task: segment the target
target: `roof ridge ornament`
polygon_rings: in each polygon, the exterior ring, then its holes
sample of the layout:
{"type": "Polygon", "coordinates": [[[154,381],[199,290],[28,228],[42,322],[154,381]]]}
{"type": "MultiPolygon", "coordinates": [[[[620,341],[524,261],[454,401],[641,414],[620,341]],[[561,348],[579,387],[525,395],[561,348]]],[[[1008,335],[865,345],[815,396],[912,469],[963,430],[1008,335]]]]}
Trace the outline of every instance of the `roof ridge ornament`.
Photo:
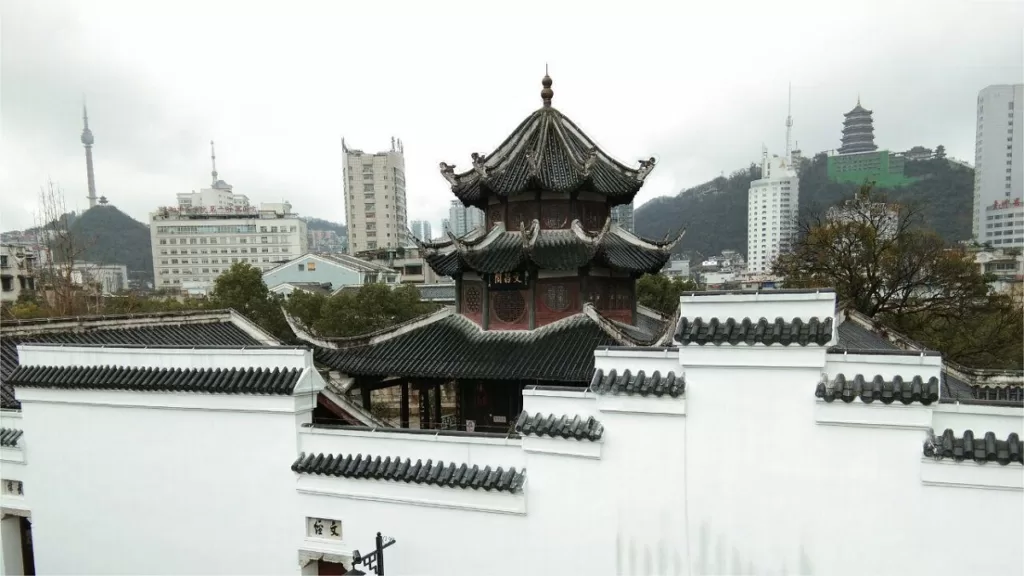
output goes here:
{"type": "Polygon", "coordinates": [[[459,184],[454,172],[455,170],[455,165],[450,165],[442,161],[439,165],[442,176],[448,181],[450,185],[455,186],[459,184]]]}
{"type": "Polygon", "coordinates": [[[475,152],[471,154],[473,168],[479,175],[482,180],[486,181],[488,177],[486,164],[486,155],[475,152]]]}
{"type": "Polygon", "coordinates": [[[545,75],[542,80],[542,84],[543,88],[541,92],[541,96],[544,108],[551,108],[552,100],[554,92],[551,88],[553,82],[548,73],[547,65],[545,65],[545,75]]]}
{"type": "Polygon", "coordinates": [[[638,181],[644,181],[647,176],[653,169],[656,163],[656,159],[654,157],[651,157],[647,160],[640,159],[639,163],[640,167],[636,176],[638,181]]]}

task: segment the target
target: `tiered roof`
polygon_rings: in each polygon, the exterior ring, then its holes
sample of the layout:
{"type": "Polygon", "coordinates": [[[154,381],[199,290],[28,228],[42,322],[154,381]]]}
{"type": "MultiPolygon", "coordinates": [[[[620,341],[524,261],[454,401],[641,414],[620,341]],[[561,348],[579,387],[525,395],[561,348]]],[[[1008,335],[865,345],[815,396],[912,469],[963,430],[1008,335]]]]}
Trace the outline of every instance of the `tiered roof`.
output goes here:
{"type": "Polygon", "coordinates": [[[453,193],[466,205],[486,209],[489,197],[513,197],[524,192],[548,191],[566,193],[587,191],[606,196],[613,206],[632,202],[655,163],[655,158],[640,161],[638,167],[632,168],[619,162],[603,151],[567,117],[551,106],[551,77],[544,76],[542,94],[543,106],[529,116],[490,154],[472,153],[472,168],[457,174],[454,165],[440,163],[441,173],[451,185],[453,193]]]}
{"type": "Polygon", "coordinates": [[[878,148],[874,143],[872,111],[862,107],[858,98],[857,105],[851,111],[844,114],[844,125],[842,139],[842,145],[839,150],[840,153],[853,153],[874,151],[878,148]]]}
{"type": "Polygon", "coordinates": [[[661,269],[671,256],[672,249],[683,236],[683,231],[673,238],[656,241],[639,238],[608,219],[599,234],[591,234],[585,231],[578,220],[574,220],[569,230],[541,230],[538,220],[534,220],[530,229],[507,231],[503,223],[498,223],[487,233],[477,231],[460,238],[449,235],[449,241],[421,245],[425,260],[438,275],[452,276],[467,271],[490,273],[515,271],[528,262],[543,270],[574,270],[589,264],[596,264],[637,274],[655,273],[661,269]]]}
{"type": "Polygon", "coordinates": [[[486,331],[470,320],[448,309],[375,333],[353,338],[322,339],[310,334],[291,317],[286,316],[297,336],[313,345],[317,362],[351,376],[377,377],[398,376],[422,378],[476,378],[481,379],[551,381],[585,386],[590,382],[594,367],[594,350],[601,346],[654,346],[670,343],[673,323],[667,322],[663,334],[649,334],[603,317],[589,303],[582,312],[534,330],[486,331]]]}

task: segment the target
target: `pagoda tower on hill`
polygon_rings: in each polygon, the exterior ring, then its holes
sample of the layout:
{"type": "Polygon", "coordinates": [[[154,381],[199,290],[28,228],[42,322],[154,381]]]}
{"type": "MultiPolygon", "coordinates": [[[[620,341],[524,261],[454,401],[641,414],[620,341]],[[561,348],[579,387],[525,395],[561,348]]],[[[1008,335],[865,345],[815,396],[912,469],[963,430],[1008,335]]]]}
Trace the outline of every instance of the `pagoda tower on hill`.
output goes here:
{"type": "Polygon", "coordinates": [[[523,386],[540,382],[586,387],[594,374],[594,351],[601,346],[671,345],[674,320],[637,305],[635,287],[639,275],[660,272],[683,233],[657,241],[637,237],[611,220],[611,208],[632,202],[656,162],[651,157],[630,168],[596,146],[577,125],[552,106],[552,78],[543,77],[542,107],[530,115],[490,154],[473,153],[470,169],[460,172],[442,161],[439,168],[459,202],[485,211],[485,227],[436,243],[418,242],[421,253],[436,274],[455,278],[457,294],[455,306],[380,332],[354,338],[322,339],[288,319],[297,336],[314,345],[316,361],[330,369],[347,391],[354,386],[363,390],[363,407],[369,409],[372,391],[393,386],[401,386],[401,426],[409,426],[409,386],[420,392],[420,428],[445,426],[459,429],[505,431],[521,410],[523,386]],[[443,384],[455,383],[455,415],[442,415],[440,397],[443,384]]]}
{"type": "Polygon", "coordinates": [[[878,147],[874,143],[872,111],[862,108],[859,97],[855,108],[844,114],[843,132],[841,142],[842,144],[838,151],[841,154],[845,154],[876,151],[878,147]]]}

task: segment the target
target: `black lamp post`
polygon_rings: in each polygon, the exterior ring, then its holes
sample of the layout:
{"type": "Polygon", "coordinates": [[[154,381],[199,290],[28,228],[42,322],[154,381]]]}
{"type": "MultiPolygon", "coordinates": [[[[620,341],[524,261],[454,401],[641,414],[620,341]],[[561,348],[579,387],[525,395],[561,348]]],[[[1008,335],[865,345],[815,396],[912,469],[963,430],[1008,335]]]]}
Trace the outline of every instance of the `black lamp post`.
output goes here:
{"type": "Polygon", "coordinates": [[[365,574],[354,567],[360,564],[364,565],[378,576],[384,576],[384,549],[392,545],[396,542],[394,538],[383,537],[380,532],[377,532],[375,540],[375,550],[365,556],[361,555],[358,550],[353,551],[352,555],[353,561],[353,568],[346,573],[357,576],[361,576],[365,574]]]}

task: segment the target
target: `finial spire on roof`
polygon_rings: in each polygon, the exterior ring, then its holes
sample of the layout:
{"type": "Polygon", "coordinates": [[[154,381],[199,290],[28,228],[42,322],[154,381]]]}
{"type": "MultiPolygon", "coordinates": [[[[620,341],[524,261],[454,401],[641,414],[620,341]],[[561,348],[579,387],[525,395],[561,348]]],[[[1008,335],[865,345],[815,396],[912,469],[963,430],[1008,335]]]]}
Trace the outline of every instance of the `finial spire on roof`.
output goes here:
{"type": "Polygon", "coordinates": [[[545,75],[542,81],[543,88],[541,92],[541,95],[544,107],[551,107],[551,103],[553,95],[553,91],[551,88],[552,84],[552,80],[548,74],[548,67],[545,63],[545,75]]]}
{"type": "Polygon", "coordinates": [[[218,175],[216,167],[216,162],[214,141],[211,139],[211,145],[212,177],[212,184],[216,185],[218,179],[218,175]]]}
{"type": "Polygon", "coordinates": [[[84,129],[88,129],[88,119],[86,102],[84,96],[83,99],[83,115],[84,129]]]}

